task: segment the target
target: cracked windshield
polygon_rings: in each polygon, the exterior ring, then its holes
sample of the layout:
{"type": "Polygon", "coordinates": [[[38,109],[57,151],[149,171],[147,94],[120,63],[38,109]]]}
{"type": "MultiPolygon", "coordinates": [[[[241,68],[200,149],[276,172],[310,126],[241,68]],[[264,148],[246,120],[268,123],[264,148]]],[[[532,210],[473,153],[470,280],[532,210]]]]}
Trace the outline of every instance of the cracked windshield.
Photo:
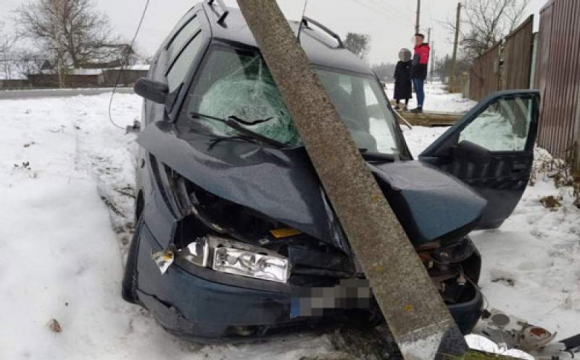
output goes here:
{"type": "MultiPolygon", "coordinates": [[[[243,52],[226,49],[214,49],[205,64],[190,96],[186,110],[179,120],[179,125],[198,130],[200,126],[204,131],[220,137],[236,137],[240,135],[239,131],[223,122],[211,118],[226,119],[234,116],[248,123],[257,122],[251,125],[241,122],[239,126],[288,146],[301,146],[300,138],[288,111],[269,71],[261,56],[251,52],[243,52]],[[191,116],[196,113],[201,116],[191,116]]],[[[374,78],[356,74],[324,69],[316,69],[321,81],[359,148],[365,151],[396,155],[398,151],[394,133],[395,119],[387,107],[385,98],[379,84],[374,78]]]]}

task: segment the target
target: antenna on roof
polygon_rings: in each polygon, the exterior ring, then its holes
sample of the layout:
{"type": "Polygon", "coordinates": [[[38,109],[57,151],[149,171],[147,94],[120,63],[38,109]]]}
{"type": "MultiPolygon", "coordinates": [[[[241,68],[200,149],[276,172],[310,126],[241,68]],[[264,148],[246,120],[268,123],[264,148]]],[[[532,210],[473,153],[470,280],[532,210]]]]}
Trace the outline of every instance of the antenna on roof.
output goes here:
{"type": "Polygon", "coordinates": [[[299,43],[300,41],[300,37],[302,28],[305,22],[304,18],[308,2],[308,0],[305,0],[304,5],[304,6],[300,22],[297,34],[297,39],[299,43]]]}
{"type": "Polygon", "coordinates": [[[213,3],[217,1],[217,2],[222,9],[223,11],[222,15],[219,18],[217,22],[218,24],[222,25],[229,13],[229,11],[223,0],[209,0],[208,3],[208,5],[213,5],[213,3]]]}

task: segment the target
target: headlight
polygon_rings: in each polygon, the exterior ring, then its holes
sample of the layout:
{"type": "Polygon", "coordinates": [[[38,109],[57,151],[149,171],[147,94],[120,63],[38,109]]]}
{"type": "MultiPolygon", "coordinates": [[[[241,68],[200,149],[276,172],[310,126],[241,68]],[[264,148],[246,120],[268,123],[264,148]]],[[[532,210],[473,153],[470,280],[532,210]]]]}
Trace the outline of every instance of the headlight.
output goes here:
{"type": "Polygon", "coordinates": [[[213,269],[217,271],[260,279],[286,283],[288,279],[288,262],[285,258],[263,255],[248,251],[231,248],[222,247],[215,250],[214,254],[213,269]]]}
{"type": "Polygon", "coordinates": [[[181,254],[186,260],[199,266],[205,266],[210,264],[213,270],[225,273],[249,277],[258,279],[283,283],[287,283],[290,272],[290,265],[288,259],[276,253],[269,250],[230,240],[213,236],[199,239],[189,245],[181,251],[181,254]]]}

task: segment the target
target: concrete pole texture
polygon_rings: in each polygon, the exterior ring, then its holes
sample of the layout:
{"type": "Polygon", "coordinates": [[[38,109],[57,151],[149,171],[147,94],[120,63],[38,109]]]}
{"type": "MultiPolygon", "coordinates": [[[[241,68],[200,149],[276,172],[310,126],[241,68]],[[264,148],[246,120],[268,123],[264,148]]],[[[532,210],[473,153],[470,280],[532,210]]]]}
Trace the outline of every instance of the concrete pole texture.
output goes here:
{"type": "Polygon", "coordinates": [[[306,149],[345,232],[355,255],[362,267],[393,335],[406,360],[426,360],[461,355],[467,350],[465,341],[401,225],[383,194],[357,147],[310,64],[294,33],[275,0],[238,0],[238,4],[255,38],[285,102],[294,120],[306,149]]]}

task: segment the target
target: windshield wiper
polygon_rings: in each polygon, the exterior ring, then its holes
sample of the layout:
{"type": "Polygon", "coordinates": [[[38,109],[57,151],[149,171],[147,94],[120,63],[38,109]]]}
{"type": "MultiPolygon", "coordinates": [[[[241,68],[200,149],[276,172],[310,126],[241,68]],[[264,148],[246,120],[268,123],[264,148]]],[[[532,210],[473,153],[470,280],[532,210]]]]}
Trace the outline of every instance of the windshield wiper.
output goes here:
{"type": "Polygon", "coordinates": [[[289,145],[269,138],[246,128],[240,124],[251,126],[269,121],[273,118],[262,119],[251,121],[246,121],[235,116],[231,116],[226,119],[223,119],[209,115],[192,112],[190,115],[197,118],[202,118],[219,122],[224,124],[234,129],[244,136],[219,137],[219,140],[241,139],[246,140],[250,140],[278,148],[283,148],[289,145]]]}

